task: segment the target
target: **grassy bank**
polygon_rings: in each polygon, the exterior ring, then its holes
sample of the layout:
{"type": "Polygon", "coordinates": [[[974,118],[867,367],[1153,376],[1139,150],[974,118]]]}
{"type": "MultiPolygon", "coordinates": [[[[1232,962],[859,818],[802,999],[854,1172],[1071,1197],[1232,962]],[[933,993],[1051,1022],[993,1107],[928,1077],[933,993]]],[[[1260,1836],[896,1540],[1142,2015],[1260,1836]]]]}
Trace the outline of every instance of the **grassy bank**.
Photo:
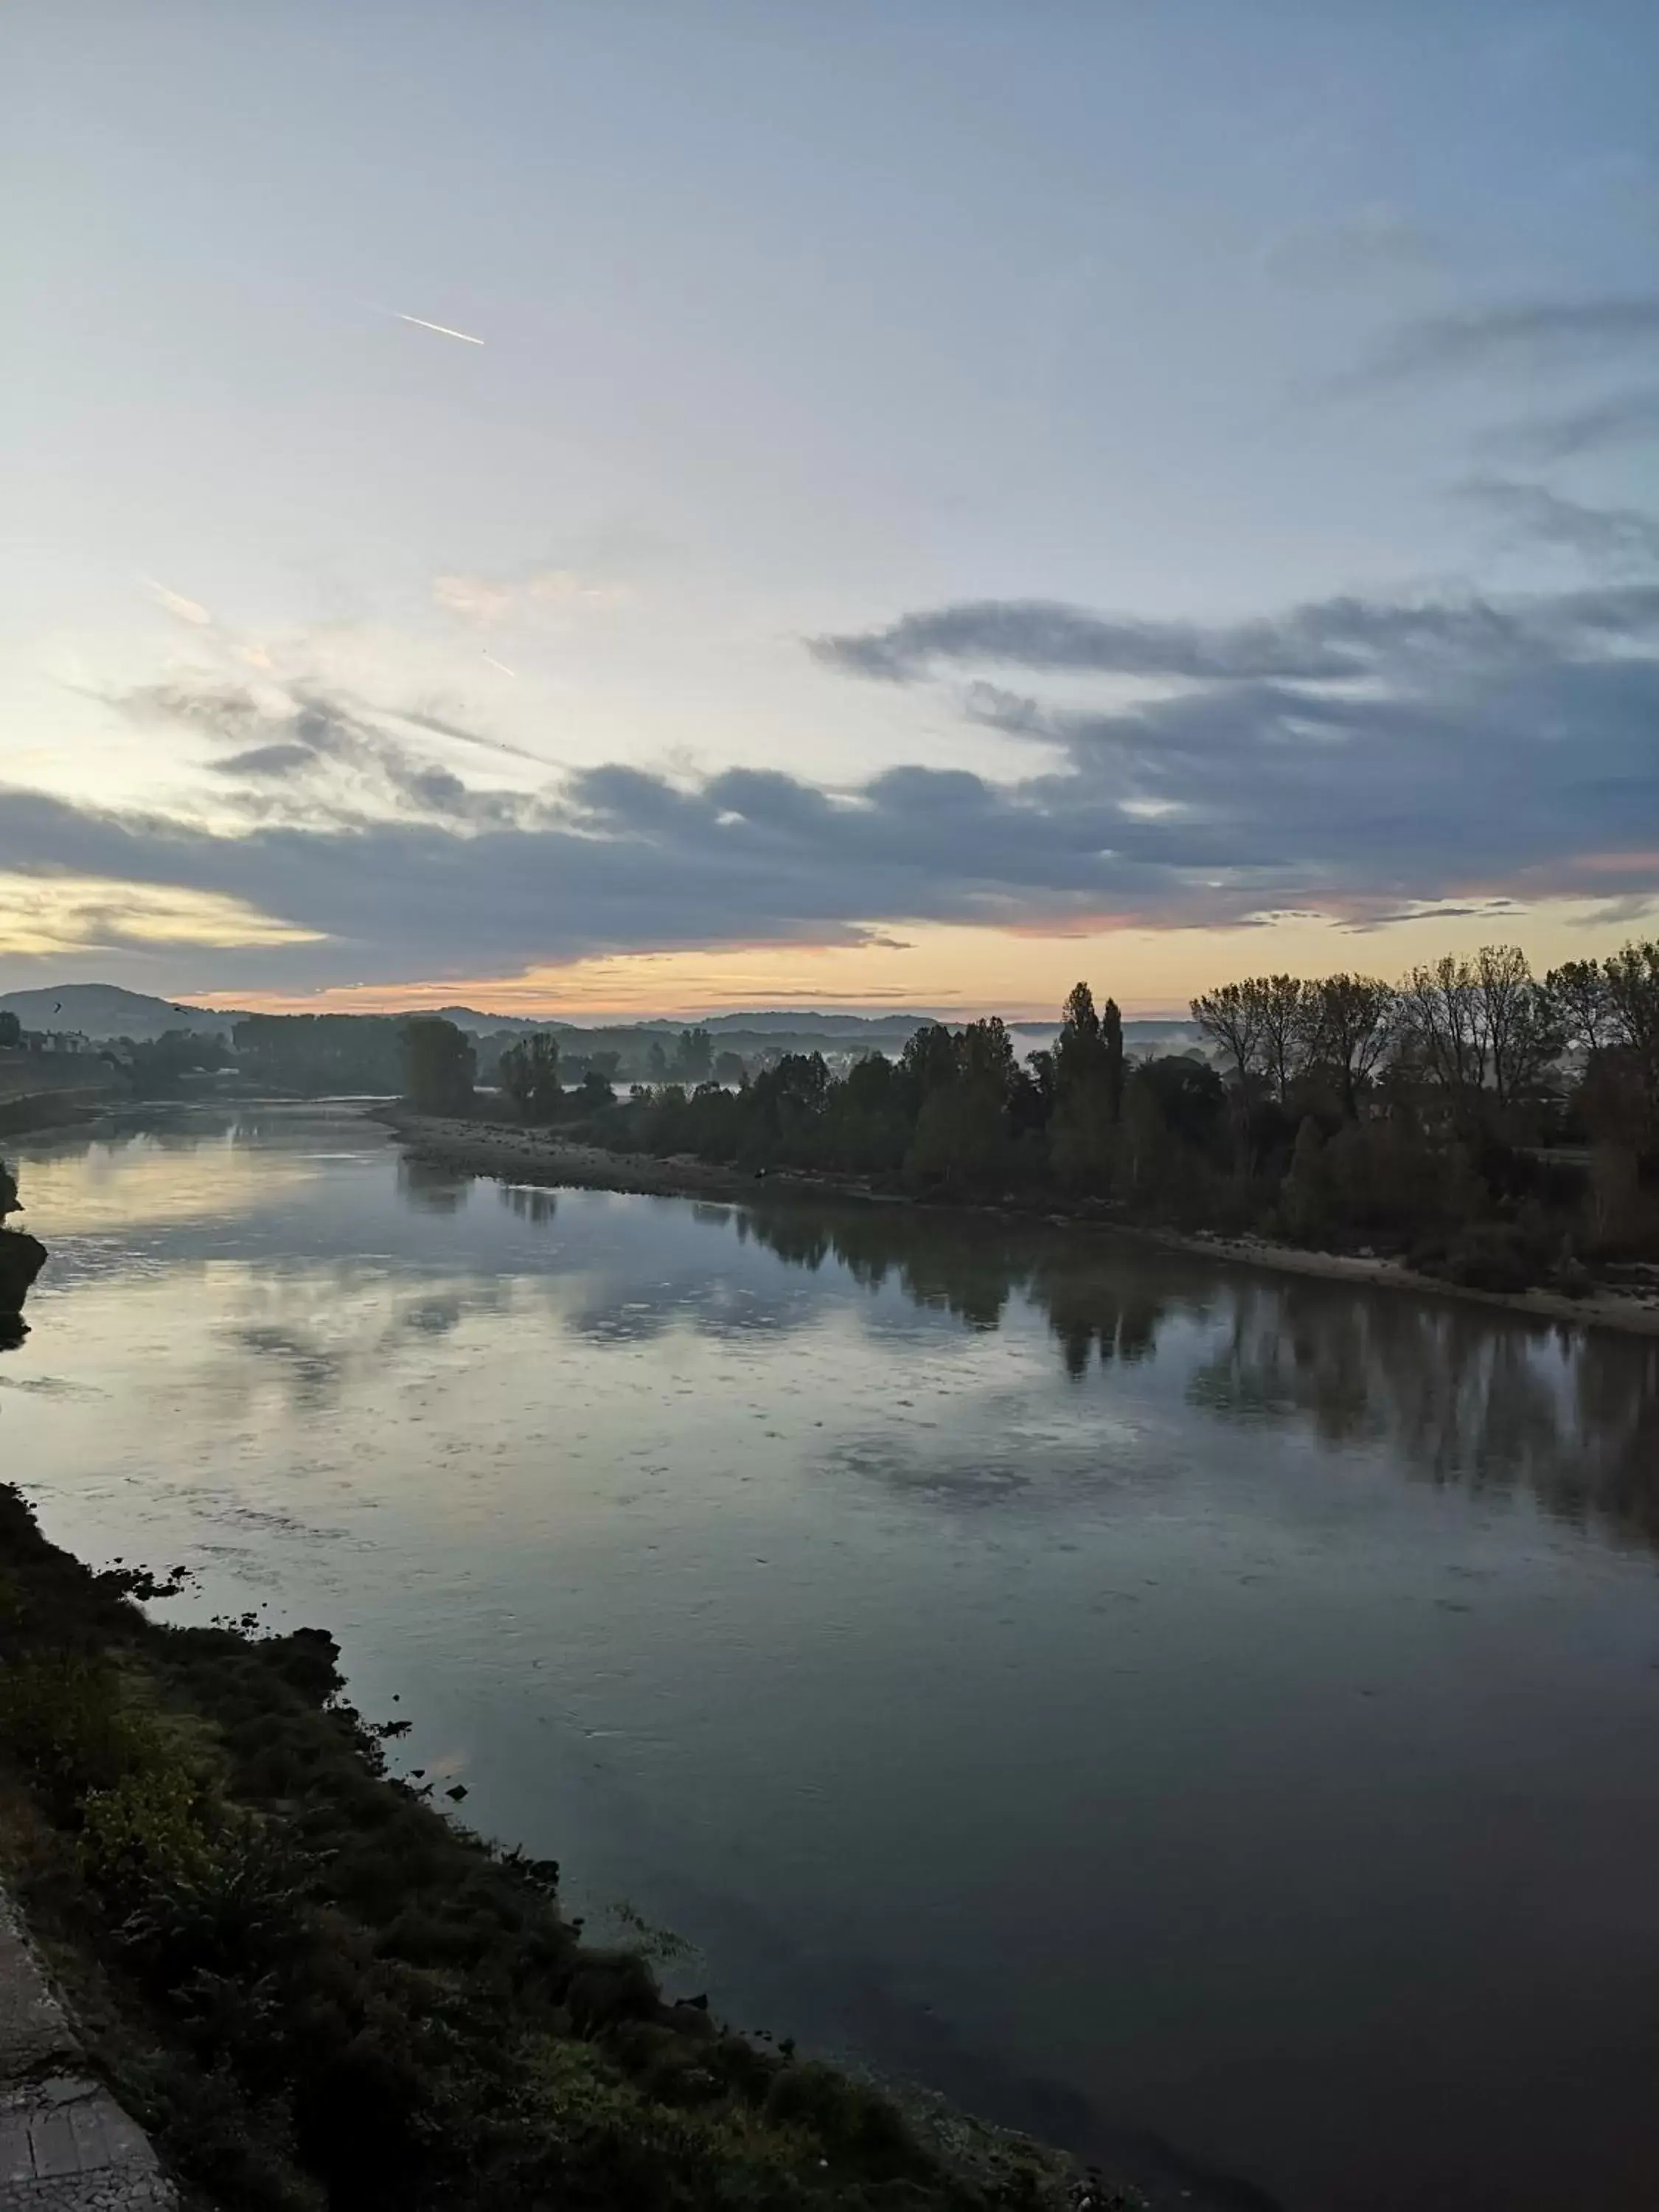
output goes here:
{"type": "Polygon", "coordinates": [[[558,1909],[556,1867],[489,1848],[385,1771],[384,1738],[343,1701],[333,1642],[315,1629],[261,1639],[236,1628],[164,1628],[132,1601],[155,1586],[126,1569],[96,1574],[45,1539],[17,1492],[0,1488],[0,1865],[80,2012],[94,2057],[200,2203],[295,2212],[320,2208],[663,2208],[879,2207],[961,2212],[1073,2202],[1062,2163],[1022,2142],[965,2125],[927,2135],[876,2091],[819,2063],[761,2049],[720,2027],[702,2005],[668,2003],[637,1955],[589,1948],[558,1909]]]}

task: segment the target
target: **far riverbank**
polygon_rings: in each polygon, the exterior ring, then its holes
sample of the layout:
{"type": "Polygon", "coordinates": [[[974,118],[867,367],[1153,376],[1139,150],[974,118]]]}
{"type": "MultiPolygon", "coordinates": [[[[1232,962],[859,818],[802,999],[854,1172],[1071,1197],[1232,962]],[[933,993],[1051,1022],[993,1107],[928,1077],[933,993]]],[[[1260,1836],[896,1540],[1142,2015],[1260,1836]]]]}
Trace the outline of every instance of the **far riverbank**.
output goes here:
{"type": "Polygon", "coordinates": [[[66,1127],[76,1127],[99,1119],[124,1102],[126,1096],[110,1088],[71,1090],[60,1088],[35,1093],[0,1096],[0,1139],[66,1127]]]}
{"type": "MultiPolygon", "coordinates": [[[[556,1132],[501,1123],[420,1115],[395,1103],[371,1109],[418,1156],[441,1164],[509,1182],[748,1203],[767,1195],[933,1208],[952,1203],[879,1189],[854,1179],[797,1170],[771,1170],[764,1178],[691,1157],[623,1153],[573,1140],[556,1132]]],[[[1028,1205],[1011,1200],[957,1208],[1102,1232],[1232,1264],[1504,1310],[1531,1319],[1659,1337],[1659,1280],[1627,1291],[1601,1287],[1577,1298],[1547,1288],[1503,1293],[1452,1285],[1389,1258],[1306,1249],[1256,1237],[1185,1232],[1103,1218],[1097,1207],[1067,1208],[1048,1192],[1028,1205]]]]}

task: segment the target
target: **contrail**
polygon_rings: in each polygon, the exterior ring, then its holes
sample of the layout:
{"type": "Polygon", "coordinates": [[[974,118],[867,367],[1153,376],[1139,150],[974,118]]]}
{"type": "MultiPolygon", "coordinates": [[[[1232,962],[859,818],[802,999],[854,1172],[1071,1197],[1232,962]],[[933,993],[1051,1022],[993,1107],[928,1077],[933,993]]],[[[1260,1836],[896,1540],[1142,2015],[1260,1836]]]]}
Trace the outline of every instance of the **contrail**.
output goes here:
{"type": "Polygon", "coordinates": [[[510,678],[516,679],[516,673],[486,650],[483,650],[482,656],[492,666],[510,678]]]}
{"type": "Polygon", "coordinates": [[[382,310],[386,313],[407,324],[477,346],[483,346],[484,343],[483,339],[460,331],[396,311],[382,310]]]}

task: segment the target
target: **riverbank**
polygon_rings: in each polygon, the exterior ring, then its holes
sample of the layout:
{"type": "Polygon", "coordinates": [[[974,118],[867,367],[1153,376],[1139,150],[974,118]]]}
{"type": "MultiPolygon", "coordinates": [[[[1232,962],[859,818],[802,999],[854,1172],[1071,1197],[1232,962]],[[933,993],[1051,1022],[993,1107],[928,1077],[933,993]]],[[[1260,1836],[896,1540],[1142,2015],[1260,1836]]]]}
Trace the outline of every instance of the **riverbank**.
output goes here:
{"type": "Polygon", "coordinates": [[[107,1090],[59,1089],[34,1093],[0,1096],[0,1139],[59,1128],[78,1127],[99,1119],[131,1094],[107,1090]]]}
{"type": "MultiPolygon", "coordinates": [[[[640,1956],[589,1947],[558,1906],[556,1866],[490,1847],[430,1802],[427,1784],[388,1775],[385,1747],[404,1727],[370,1725],[344,1701],[335,1644],[317,1629],[258,1638],[238,1625],[170,1630],[133,1601],[167,1594],[142,1570],[94,1571],[46,1540],[18,1492],[0,1488],[0,1869],[79,2015],[89,2067],[155,2140],[191,2202],[313,2212],[323,2203],[509,2212],[555,2202],[580,2212],[624,2203],[693,2212],[810,2206],[919,2212],[1048,2211],[1082,2201],[1073,2168],[1034,2145],[949,2114],[934,2120],[829,2067],[751,2043],[718,2025],[703,2001],[667,2002],[640,1956]]],[[[1127,2208],[1136,2200],[1100,2190],[1091,2201],[1127,2208]]]]}
{"type": "MultiPolygon", "coordinates": [[[[774,1170],[763,1179],[688,1156],[665,1158],[612,1152],[544,1131],[504,1124],[417,1115],[393,1103],[372,1109],[414,1153],[437,1164],[514,1182],[746,1203],[776,1197],[938,1208],[943,1202],[876,1188],[856,1180],[795,1170],[774,1170]]],[[[1182,1231],[1112,1219],[1096,1206],[1066,1209],[1048,1192],[1027,1205],[1008,1200],[963,1209],[1097,1231],[1160,1249],[1255,1268],[1478,1305],[1546,1322],[1659,1337],[1659,1269],[1644,1284],[1627,1290],[1595,1286],[1579,1297],[1548,1289],[1497,1292],[1447,1282],[1390,1258],[1320,1252],[1254,1237],[1182,1231]]]]}
{"type": "Polygon", "coordinates": [[[1651,1287],[1628,1291],[1592,1289],[1579,1297],[1543,1288],[1516,1292],[1495,1291],[1448,1283],[1393,1259],[1323,1252],[1273,1243],[1262,1239],[1130,1228],[1122,1231],[1158,1246],[1276,1272],[1458,1301],[1540,1319],[1641,1335],[1659,1335],[1659,1270],[1655,1270],[1651,1287]]]}

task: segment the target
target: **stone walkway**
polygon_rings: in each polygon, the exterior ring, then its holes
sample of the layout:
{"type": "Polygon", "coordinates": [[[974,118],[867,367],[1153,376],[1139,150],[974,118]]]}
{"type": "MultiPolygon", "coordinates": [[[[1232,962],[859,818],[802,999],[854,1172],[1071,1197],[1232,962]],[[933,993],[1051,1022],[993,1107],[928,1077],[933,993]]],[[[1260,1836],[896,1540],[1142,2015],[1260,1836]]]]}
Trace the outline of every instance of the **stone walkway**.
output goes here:
{"type": "Polygon", "coordinates": [[[172,2212],[178,2201],[144,2134],[88,2071],[81,2044],[5,1894],[0,1892],[0,2212],[172,2212]]]}

